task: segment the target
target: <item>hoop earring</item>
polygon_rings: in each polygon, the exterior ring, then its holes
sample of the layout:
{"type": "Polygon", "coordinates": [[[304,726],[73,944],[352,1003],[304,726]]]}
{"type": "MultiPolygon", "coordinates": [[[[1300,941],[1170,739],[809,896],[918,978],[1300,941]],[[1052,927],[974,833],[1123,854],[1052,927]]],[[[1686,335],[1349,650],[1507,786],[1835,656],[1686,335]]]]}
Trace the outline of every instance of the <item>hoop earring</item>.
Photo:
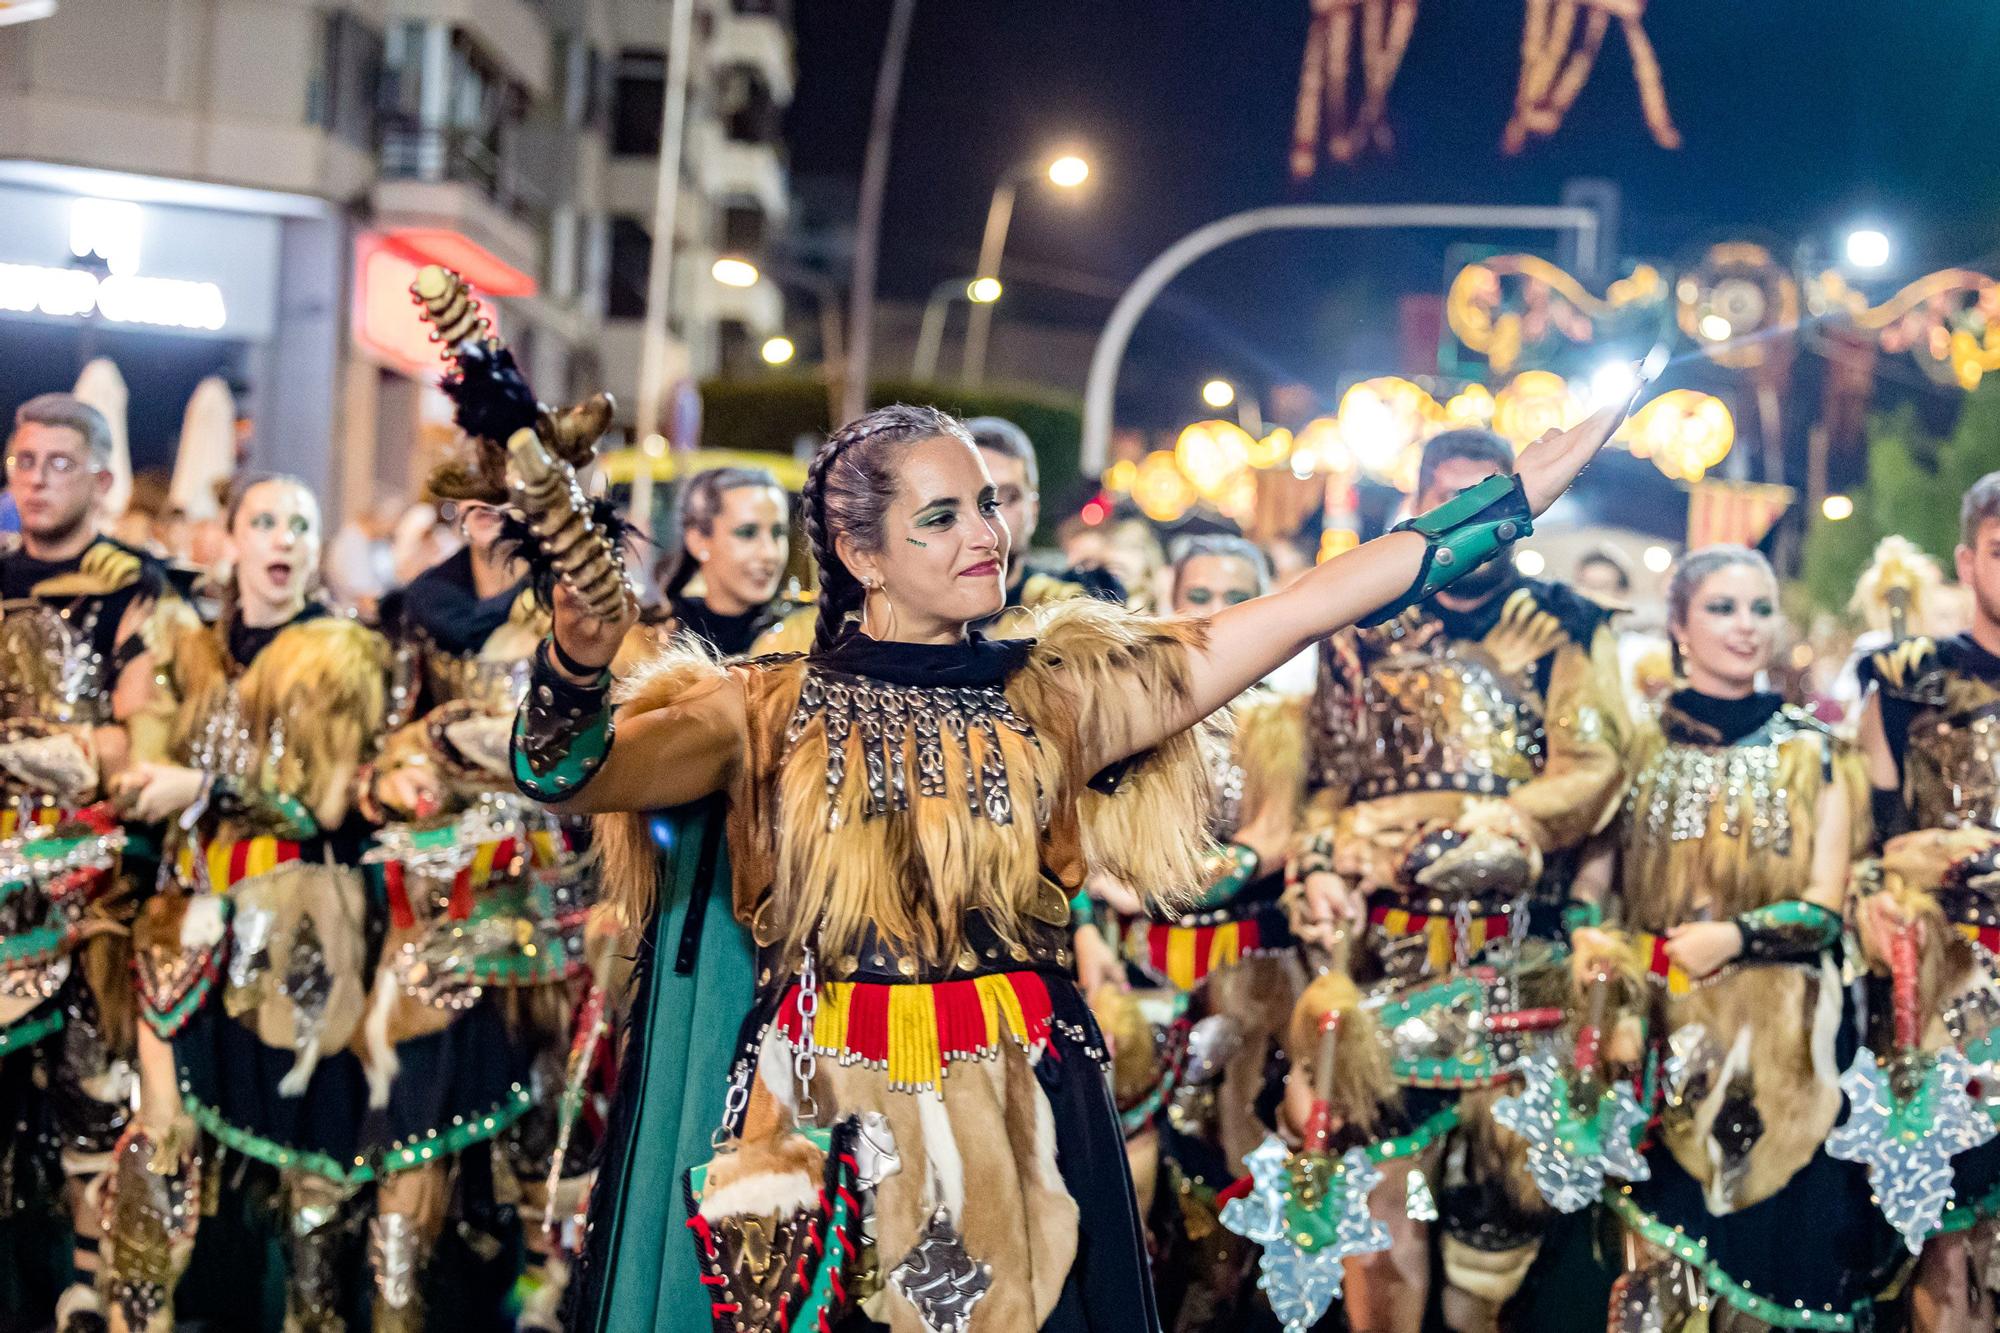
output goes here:
{"type": "Polygon", "coordinates": [[[861,627],[863,632],[884,641],[893,640],[896,628],[896,618],[893,603],[888,597],[880,581],[868,581],[863,583],[864,589],[864,598],[861,627]],[[870,631],[868,611],[873,596],[878,592],[882,594],[886,605],[888,622],[886,632],[879,636],[870,631]]]}

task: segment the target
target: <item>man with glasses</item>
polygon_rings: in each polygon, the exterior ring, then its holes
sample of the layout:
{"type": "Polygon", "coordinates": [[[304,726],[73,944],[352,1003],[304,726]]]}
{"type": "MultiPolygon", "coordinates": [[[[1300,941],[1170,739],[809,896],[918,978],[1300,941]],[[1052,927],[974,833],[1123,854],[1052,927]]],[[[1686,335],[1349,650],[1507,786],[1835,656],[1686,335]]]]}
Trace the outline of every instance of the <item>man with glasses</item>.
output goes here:
{"type": "MultiPolygon", "coordinates": [[[[20,530],[0,544],[0,864],[21,865],[14,855],[32,838],[100,837],[110,826],[93,807],[111,777],[137,758],[161,758],[172,713],[154,688],[155,672],[146,647],[159,618],[190,614],[170,590],[163,565],[101,533],[100,504],[110,487],[111,433],[101,413],[68,394],[39,395],[18,409],[5,452],[8,493],[19,513],[20,530]]],[[[0,889],[0,1071],[0,1115],[8,1126],[32,1126],[0,1143],[0,1212],[15,1213],[14,1193],[66,1179],[75,1234],[73,1283],[56,1304],[62,1333],[103,1326],[94,1285],[99,1267],[96,1192],[87,1188],[106,1171],[128,1116],[132,1084],[132,996],[128,935],[133,897],[119,888],[141,880],[129,853],[122,868],[95,874],[86,888],[28,872],[0,889]]]]}

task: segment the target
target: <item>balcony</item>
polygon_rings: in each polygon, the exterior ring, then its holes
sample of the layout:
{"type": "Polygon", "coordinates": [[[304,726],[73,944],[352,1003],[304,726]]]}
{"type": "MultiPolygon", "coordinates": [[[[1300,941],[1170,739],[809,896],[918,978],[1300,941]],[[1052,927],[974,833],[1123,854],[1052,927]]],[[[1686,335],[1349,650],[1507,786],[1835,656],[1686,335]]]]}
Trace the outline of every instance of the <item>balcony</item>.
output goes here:
{"type": "Polygon", "coordinates": [[[378,219],[387,226],[439,226],[461,233],[486,248],[508,264],[532,274],[540,272],[540,220],[547,200],[481,138],[463,131],[429,131],[408,127],[385,129],[381,161],[382,178],[374,193],[378,219]]]}
{"type": "Polygon", "coordinates": [[[780,7],[769,0],[761,4],[754,0],[735,0],[728,11],[719,14],[707,52],[711,65],[719,69],[738,66],[755,70],[764,78],[779,106],[789,105],[793,96],[795,80],[792,41],[785,18],[775,11],[780,7]]]}

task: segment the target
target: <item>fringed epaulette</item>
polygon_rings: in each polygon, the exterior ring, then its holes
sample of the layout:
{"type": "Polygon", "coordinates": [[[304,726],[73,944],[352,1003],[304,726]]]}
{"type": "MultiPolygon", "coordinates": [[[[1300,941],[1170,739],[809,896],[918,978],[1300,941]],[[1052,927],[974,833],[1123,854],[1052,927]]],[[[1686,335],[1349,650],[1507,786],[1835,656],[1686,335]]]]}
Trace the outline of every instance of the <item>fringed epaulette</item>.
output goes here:
{"type": "MultiPolygon", "coordinates": [[[[1037,642],[1026,663],[1009,682],[1006,694],[1040,732],[1071,735],[1073,757],[1128,753],[1132,736],[1189,697],[1189,651],[1206,645],[1206,621],[1146,618],[1092,598],[1071,598],[1036,612],[1037,642]]],[[[1151,898],[1170,904],[1186,900],[1203,882],[1204,859],[1214,847],[1207,830],[1212,791],[1199,737],[1192,729],[1178,733],[1122,767],[1118,783],[1108,792],[1086,784],[1092,773],[1075,774],[1084,854],[1089,865],[1109,871],[1151,898]]]]}
{"type": "Polygon", "coordinates": [[[1918,689],[1923,681],[1942,665],[1939,644],[1929,636],[1919,636],[1900,641],[1886,648],[1863,656],[1857,663],[1857,672],[1864,692],[1872,683],[1886,693],[1905,696],[1918,689]]]}
{"type": "Polygon", "coordinates": [[[1612,613],[1562,586],[1532,581],[1510,592],[1503,604],[1497,623],[1480,640],[1503,670],[1519,670],[1570,643],[1588,650],[1597,629],[1608,622],[1612,613]]]}
{"type": "Polygon", "coordinates": [[[100,537],[86,549],[76,571],[47,578],[33,588],[33,596],[44,598],[91,596],[106,596],[142,583],[156,591],[165,586],[165,570],[156,561],[108,537],[100,537]]]}
{"type": "MultiPolygon", "coordinates": [[[[642,924],[653,907],[656,893],[657,851],[650,832],[648,815],[644,812],[620,811],[596,815],[593,820],[593,844],[600,859],[604,900],[628,928],[642,924]]],[[[725,669],[698,644],[682,639],[639,658],[619,679],[612,696],[615,704],[638,713],[659,711],[695,696],[699,691],[719,685],[726,677],[725,669]]]]}

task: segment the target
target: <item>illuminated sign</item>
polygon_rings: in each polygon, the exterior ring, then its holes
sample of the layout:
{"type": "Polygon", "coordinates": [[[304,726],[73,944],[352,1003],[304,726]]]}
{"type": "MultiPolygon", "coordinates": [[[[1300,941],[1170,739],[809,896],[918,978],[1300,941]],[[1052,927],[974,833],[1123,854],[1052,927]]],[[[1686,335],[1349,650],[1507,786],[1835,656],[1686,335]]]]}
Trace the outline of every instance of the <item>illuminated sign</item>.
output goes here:
{"type": "Polygon", "coordinates": [[[0,263],[0,311],[81,318],[95,312],[109,322],[219,332],[228,321],[223,294],[215,283],[114,274],[102,279],[90,271],[0,263]]]}
{"type": "MultiPolygon", "coordinates": [[[[436,262],[427,255],[413,255],[400,236],[363,232],[356,239],[356,282],[353,312],[353,329],[356,342],[381,363],[418,379],[435,379],[444,370],[442,349],[431,339],[429,326],[421,320],[409,290],[422,262],[436,262]]],[[[499,313],[492,301],[484,301],[481,311],[498,333],[499,313]]]]}
{"type": "Polygon", "coordinates": [[[162,206],[20,188],[0,182],[0,215],[9,219],[0,241],[0,314],[66,320],[97,318],[109,324],[213,334],[256,340],[270,336],[274,325],[279,226],[274,218],[251,214],[162,206]]]}

